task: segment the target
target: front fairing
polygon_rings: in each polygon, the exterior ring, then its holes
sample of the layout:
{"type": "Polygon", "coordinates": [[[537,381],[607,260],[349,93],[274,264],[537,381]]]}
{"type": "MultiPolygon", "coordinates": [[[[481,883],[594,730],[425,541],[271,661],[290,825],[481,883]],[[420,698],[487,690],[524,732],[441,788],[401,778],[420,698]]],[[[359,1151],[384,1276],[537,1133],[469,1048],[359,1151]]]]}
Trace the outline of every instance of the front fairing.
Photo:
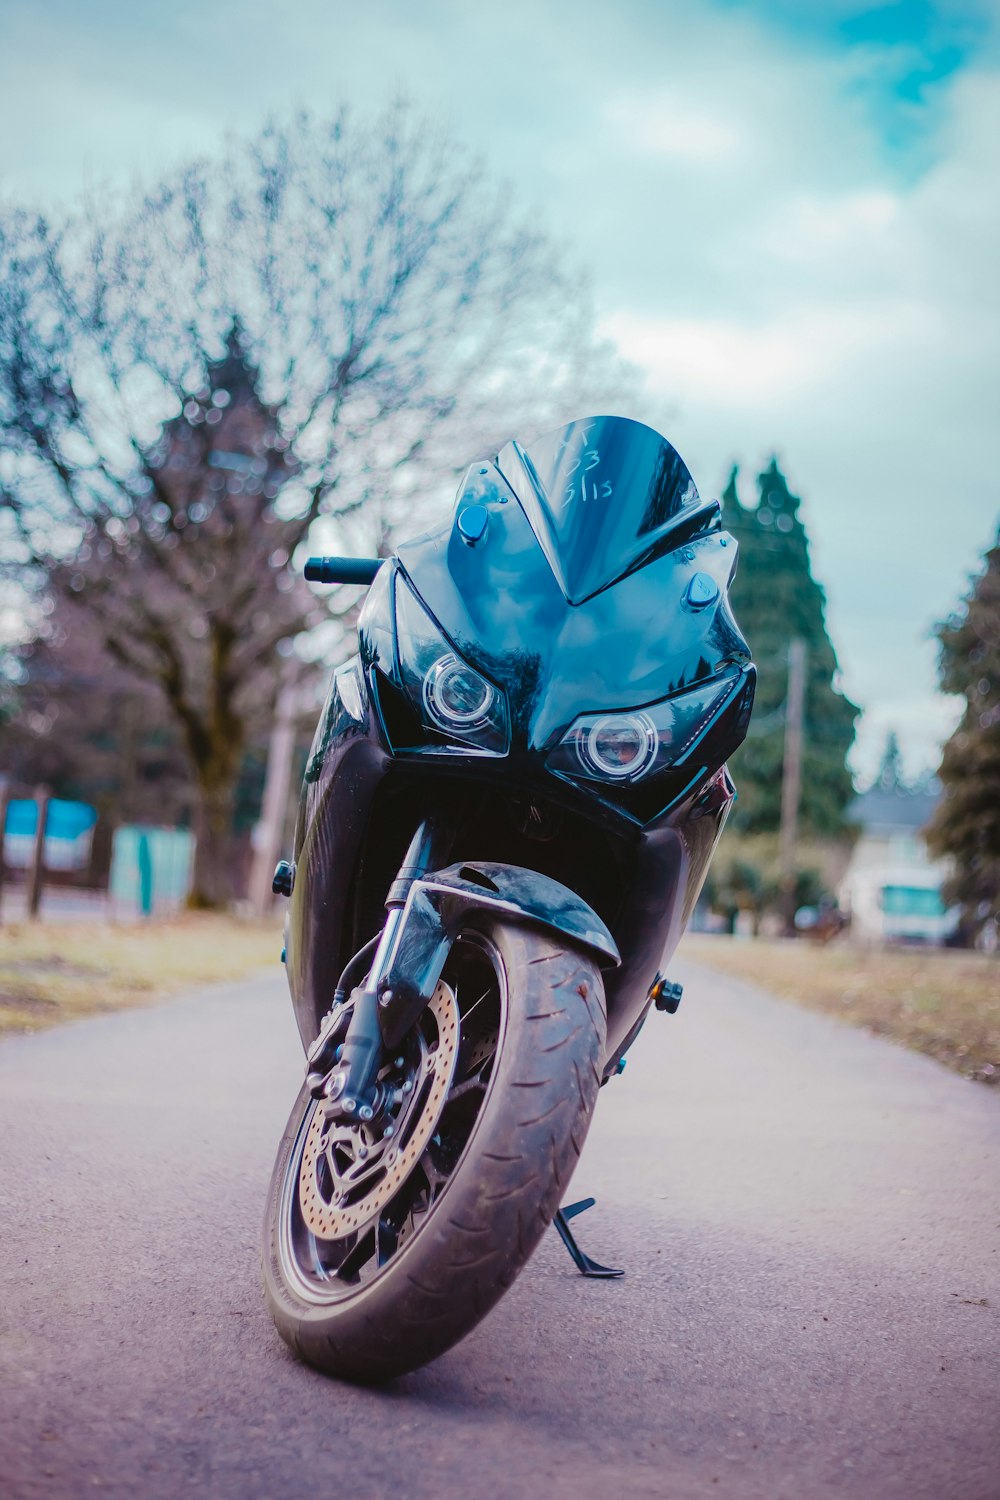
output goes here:
{"type": "MultiPolygon", "coordinates": [[[[460,491],[454,519],[430,535],[398,549],[399,564],[423,602],[464,658],[506,693],[511,712],[512,751],[540,751],[550,747],[577,715],[649,705],[725,671],[747,668],[750,653],[728,607],[727,591],[736,563],[736,542],[721,529],[718,508],[690,503],[676,520],[684,529],[674,547],[662,527],[656,540],[661,552],[578,603],[571,602],[526,511],[495,464],[473,465],[460,491]],[[481,507],[489,517],[484,538],[471,547],[462,538],[459,522],[467,507],[481,507]],[[697,574],[710,578],[718,592],[708,607],[693,608],[685,601],[697,574]]],[[[589,581],[599,578],[602,565],[614,572],[621,559],[617,553],[607,564],[590,566],[589,581]]]]}
{"type": "Polygon", "coordinates": [[[499,454],[496,465],[518,500],[568,602],[576,606],[677,545],[681,538],[717,521],[717,506],[703,503],[680,455],[659,433],[639,422],[607,415],[574,422],[542,437],[527,450],[513,440],[499,454]]]}
{"type": "Polygon", "coordinates": [[[647,482],[642,511],[589,530],[593,546],[617,538],[591,567],[572,530],[543,539],[497,463],[475,463],[462,482],[453,518],[430,535],[402,546],[378,573],[359,620],[362,708],[349,676],[333,687],[310,755],[295,839],[298,876],[289,913],[288,972],[303,1040],[311,1041],[344,961],[379,927],[385,896],[416,823],[434,809],[455,830],[454,859],[476,857],[530,868],[566,883],[592,905],[612,931],[625,961],[607,980],[609,1056],[623,1044],[641,1016],[656,969],[671,955],[696,898],[734,792],[723,764],[744,735],[753,689],[749,652],[728,608],[727,588],[735,566],[736,544],[721,528],[718,506],[702,504],[666,460],[661,468],[680,504],[647,482]],[[581,715],[642,708],[724,675],[740,679],[740,692],[684,765],[628,787],[579,781],[554,773],[551,751],[581,715]],[[509,713],[509,749],[502,755],[477,754],[428,731],[401,684],[393,604],[396,583],[412,589],[445,643],[503,693],[509,713]]]}

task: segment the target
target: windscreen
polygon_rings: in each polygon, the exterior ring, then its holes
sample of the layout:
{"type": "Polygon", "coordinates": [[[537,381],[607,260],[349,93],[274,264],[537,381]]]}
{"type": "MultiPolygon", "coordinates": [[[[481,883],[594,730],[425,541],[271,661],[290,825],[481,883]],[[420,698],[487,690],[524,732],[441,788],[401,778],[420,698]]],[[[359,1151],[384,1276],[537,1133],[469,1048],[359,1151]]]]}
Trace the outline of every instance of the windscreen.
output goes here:
{"type": "Polygon", "coordinates": [[[671,445],[650,427],[628,419],[605,416],[574,422],[523,449],[513,441],[498,456],[498,466],[521,503],[568,601],[580,603],[655,553],[655,544],[681,516],[700,505],[698,492],[684,463],[671,445]]]}

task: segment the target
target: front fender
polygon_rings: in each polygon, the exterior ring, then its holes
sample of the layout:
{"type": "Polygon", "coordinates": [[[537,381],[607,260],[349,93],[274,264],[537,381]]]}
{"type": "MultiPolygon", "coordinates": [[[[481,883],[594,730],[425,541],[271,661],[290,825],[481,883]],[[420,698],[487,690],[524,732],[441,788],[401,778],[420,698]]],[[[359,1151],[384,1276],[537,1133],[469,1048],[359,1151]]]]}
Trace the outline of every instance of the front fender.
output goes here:
{"type": "Polygon", "coordinates": [[[497,912],[512,921],[540,926],[566,937],[572,945],[585,950],[602,968],[617,967],[621,961],[617,946],[605,924],[586,902],[561,883],[531,870],[515,866],[480,861],[459,863],[415,880],[408,893],[398,934],[380,989],[379,1016],[384,1043],[391,1048],[402,1038],[431,998],[442,973],[448,953],[470,911],[497,912]]]}

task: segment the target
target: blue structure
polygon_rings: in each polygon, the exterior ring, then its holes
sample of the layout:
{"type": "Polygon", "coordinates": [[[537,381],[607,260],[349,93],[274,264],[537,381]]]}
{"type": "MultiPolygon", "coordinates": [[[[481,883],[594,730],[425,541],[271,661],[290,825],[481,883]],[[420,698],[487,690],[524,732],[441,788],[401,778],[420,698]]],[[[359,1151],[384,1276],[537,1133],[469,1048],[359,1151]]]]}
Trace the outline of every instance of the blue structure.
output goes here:
{"type": "Polygon", "coordinates": [[[194,840],[191,830],[132,825],[117,828],[113,838],[109,893],[114,902],[145,915],[180,907],[188,894],[193,866],[194,840]]]}
{"type": "MultiPolygon", "coordinates": [[[[44,864],[46,869],[54,871],[74,871],[86,868],[89,861],[92,836],[97,817],[95,808],[81,802],[58,799],[48,801],[45,833],[44,864]]],[[[31,863],[38,818],[38,804],[32,799],[12,799],[8,805],[5,823],[4,862],[11,869],[27,869],[31,863]]]]}

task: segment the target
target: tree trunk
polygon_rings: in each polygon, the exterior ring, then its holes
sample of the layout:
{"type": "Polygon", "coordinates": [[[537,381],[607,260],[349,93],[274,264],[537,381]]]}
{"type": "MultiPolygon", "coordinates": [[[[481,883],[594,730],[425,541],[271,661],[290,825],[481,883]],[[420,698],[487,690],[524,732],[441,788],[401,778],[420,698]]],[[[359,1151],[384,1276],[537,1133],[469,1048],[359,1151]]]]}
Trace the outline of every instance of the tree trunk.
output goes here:
{"type": "Polygon", "coordinates": [[[222,783],[199,783],[194,827],[196,840],[193,879],[187,903],[192,909],[225,909],[233,899],[234,856],[233,839],[234,782],[229,780],[222,783]]]}

